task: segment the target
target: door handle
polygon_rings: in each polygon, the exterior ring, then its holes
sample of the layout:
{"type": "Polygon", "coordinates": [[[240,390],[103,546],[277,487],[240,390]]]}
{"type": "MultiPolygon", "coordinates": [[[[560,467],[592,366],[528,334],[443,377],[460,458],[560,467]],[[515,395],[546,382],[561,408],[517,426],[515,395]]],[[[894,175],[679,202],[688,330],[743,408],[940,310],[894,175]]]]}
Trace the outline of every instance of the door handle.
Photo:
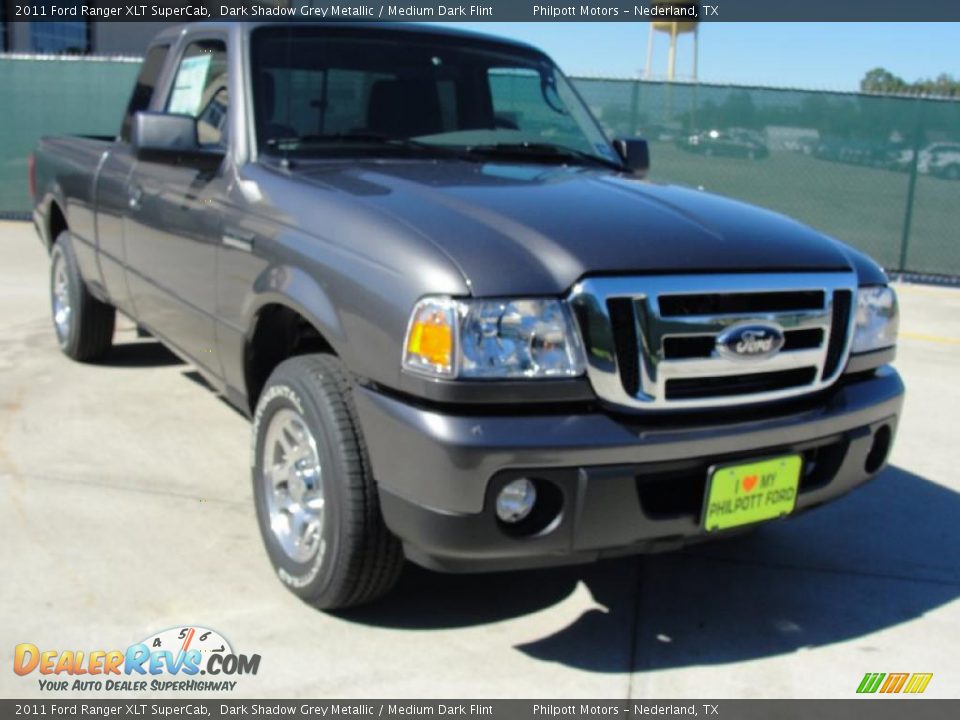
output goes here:
{"type": "Polygon", "coordinates": [[[143,189],[138,185],[130,185],[128,188],[128,205],[131,210],[136,211],[140,209],[142,205],[143,189]]]}
{"type": "Polygon", "coordinates": [[[255,237],[254,233],[242,231],[226,227],[222,236],[222,242],[224,246],[239,250],[246,252],[253,252],[254,244],[255,237]]]}

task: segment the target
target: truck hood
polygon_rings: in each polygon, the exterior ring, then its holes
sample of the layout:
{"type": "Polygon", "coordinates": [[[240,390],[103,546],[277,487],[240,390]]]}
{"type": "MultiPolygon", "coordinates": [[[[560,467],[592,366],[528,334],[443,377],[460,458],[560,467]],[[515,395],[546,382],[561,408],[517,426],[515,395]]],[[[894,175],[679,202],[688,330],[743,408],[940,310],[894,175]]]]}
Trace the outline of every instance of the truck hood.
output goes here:
{"type": "Polygon", "coordinates": [[[504,164],[417,160],[302,164],[296,172],[298,178],[350,196],[391,216],[427,238],[459,268],[475,296],[562,294],[582,277],[590,274],[633,273],[847,270],[856,265],[843,245],[801,224],[773,212],[692,189],[641,181],[614,173],[590,169],[504,164]]]}

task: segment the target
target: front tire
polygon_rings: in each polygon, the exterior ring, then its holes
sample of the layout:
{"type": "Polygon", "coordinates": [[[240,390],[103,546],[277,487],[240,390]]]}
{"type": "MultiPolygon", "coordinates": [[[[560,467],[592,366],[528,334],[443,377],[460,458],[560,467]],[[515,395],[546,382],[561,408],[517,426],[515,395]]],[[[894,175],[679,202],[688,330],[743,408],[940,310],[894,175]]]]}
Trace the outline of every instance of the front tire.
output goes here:
{"type": "Polygon", "coordinates": [[[111,305],[101,302],[90,294],[82,278],[73,250],[69,232],[63,231],[56,239],[51,254],[51,266],[50,287],[52,319],[58,343],[62,351],[71,359],[81,362],[91,362],[101,359],[111,348],[115,325],[116,311],[111,305]]]}
{"type": "Polygon", "coordinates": [[[387,529],[380,514],[379,499],[353,402],[351,381],[341,362],[332,355],[303,355],[284,361],[272,373],[258,401],[253,423],[253,488],[258,522],[267,553],[281,582],[302,599],[326,611],[368,603],[387,593],[394,586],[404,563],[399,541],[387,529]]]}

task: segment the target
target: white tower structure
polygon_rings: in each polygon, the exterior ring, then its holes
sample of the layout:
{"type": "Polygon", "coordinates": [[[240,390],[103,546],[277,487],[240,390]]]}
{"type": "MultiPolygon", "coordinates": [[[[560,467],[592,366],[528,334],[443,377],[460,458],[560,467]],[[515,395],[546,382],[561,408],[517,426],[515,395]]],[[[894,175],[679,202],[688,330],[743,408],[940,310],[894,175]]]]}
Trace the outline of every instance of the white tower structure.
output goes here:
{"type": "MultiPolygon", "coordinates": [[[[644,79],[650,79],[652,75],[655,40],[658,33],[665,33],[669,39],[669,44],[667,64],[667,81],[674,81],[676,76],[677,49],[679,36],[685,34],[693,34],[692,67],[692,78],[695,82],[698,78],[699,28],[699,22],[694,20],[677,22],[667,21],[655,21],[650,23],[644,79]]],[[[653,0],[653,5],[663,5],[681,7],[685,6],[696,7],[696,2],[692,0],[653,0]]]]}

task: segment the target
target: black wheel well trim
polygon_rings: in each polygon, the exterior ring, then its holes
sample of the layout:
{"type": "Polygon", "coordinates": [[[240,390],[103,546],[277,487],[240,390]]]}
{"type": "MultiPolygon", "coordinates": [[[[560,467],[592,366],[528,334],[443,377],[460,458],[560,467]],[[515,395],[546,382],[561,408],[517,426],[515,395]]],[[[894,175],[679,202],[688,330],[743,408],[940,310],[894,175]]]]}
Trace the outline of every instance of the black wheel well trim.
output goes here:
{"type": "Polygon", "coordinates": [[[48,251],[52,251],[52,247],[60,233],[69,230],[69,226],[67,222],[66,216],[57,199],[52,199],[49,203],[47,217],[47,247],[48,251]]]}
{"type": "Polygon", "coordinates": [[[248,409],[252,416],[262,391],[271,373],[281,362],[295,356],[316,353],[323,353],[339,356],[334,346],[319,328],[317,323],[291,304],[278,300],[271,300],[258,308],[252,317],[243,350],[243,376],[248,409]]]}

